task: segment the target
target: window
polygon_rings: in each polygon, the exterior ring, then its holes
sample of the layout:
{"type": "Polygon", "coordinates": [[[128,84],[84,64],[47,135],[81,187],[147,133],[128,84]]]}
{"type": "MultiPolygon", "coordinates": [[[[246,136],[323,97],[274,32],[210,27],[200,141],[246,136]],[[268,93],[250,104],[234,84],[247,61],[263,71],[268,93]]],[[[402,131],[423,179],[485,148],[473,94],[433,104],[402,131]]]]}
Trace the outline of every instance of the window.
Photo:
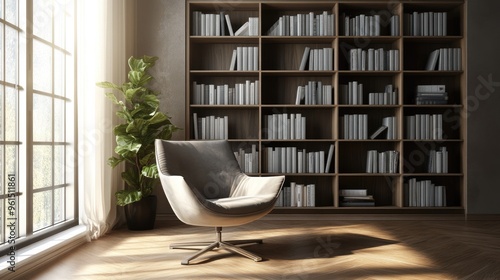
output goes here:
{"type": "Polygon", "coordinates": [[[75,43],[75,0],[0,0],[0,255],[4,255],[15,236],[16,246],[33,242],[78,223],[76,179],[77,162],[75,157],[76,137],[75,43]]]}

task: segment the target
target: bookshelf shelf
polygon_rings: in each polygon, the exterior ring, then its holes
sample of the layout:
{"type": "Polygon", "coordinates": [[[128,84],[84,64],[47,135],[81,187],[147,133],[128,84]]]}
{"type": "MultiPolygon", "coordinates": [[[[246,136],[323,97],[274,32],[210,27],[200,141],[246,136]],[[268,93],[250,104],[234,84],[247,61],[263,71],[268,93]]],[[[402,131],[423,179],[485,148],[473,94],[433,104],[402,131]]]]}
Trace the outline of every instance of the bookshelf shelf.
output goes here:
{"type": "Polygon", "coordinates": [[[262,176],[286,174],[285,190],[290,191],[291,183],[315,186],[315,206],[289,207],[276,207],[273,213],[294,214],[347,213],[428,214],[462,214],[466,212],[466,96],[466,5],[464,0],[396,0],[362,0],[358,1],[322,0],[308,1],[286,0],[273,1],[257,0],[226,1],[188,0],[186,14],[187,33],[186,106],[186,139],[196,139],[195,126],[199,129],[201,117],[228,117],[227,137],[235,152],[257,153],[258,170],[248,174],[262,176]],[[250,82],[254,83],[252,104],[220,105],[196,104],[194,88],[200,84],[230,88],[250,82]],[[411,205],[409,185],[419,181],[446,188],[446,205],[438,207],[425,204],[411,205]],[[459,70],[426,70],[430,54],[437,49],[458,49],[462,52],[453,61],[460,65],[459,70]],[[342,206],[341,190],[364,189],[374,197],[374,206],[365,207],[342,206]],[[237,47],[256,48],[255,70],[229,70],[237,47]],[[376,167],[379,172],[367,173],[368,154],[374,155],[375,150],[382,163],[390,165],[394,172],[386,172],[376,167]],[[299,165],[316,166],[314,172],[293,172],[288,165],[300,153],[302,158],[299,165]],[[420,92],[418,86],[438,85],[446,87],[446,93],[439,92],[440,102],[435,102],[435,93],[420,92]],[[226,16],[230,19],[234,33],[247,22],[253,35],[230,36],[226,16]],[[366,70],[350,70],[354,59],[350,53],[354,49],[360,49],[358,59],[366,62],[366,70]],[[385,128],[374,140],[369,137],[383,125],[391,125],[392,137],[385,128]],[[355,138],[345,137],[345,125],[355,127],[355,138]],[[447,173],[427,172],[439,164],[447,173]],[[291,131],[304,130],[304,137],[291,137],[291,131]],[[359,95],[353,100],[351,94],[356,82],[359,95]],[[382,65],[380,61],[385,55],[392,68],[382,65]],[[217,37],[211,27],[224,26],[217,37]],[[387,93],[389,85],[393,95],[381,97],[380,93],[387,93]],[[384,49],[376,59],[371,51],[384,49]],[[321,170],[329,159],[329,170],[321,170]],[[258,26],[250,26],[253,17],[258,26]],[[418,116],[423,123],[412,122],[418,116]],[[304,117],[299,123],[296,116],[304,117]],[[372,66],[367,61],[370,54],[372,66]],[[376,67],[383,70],[367,70],[376,67]]]}

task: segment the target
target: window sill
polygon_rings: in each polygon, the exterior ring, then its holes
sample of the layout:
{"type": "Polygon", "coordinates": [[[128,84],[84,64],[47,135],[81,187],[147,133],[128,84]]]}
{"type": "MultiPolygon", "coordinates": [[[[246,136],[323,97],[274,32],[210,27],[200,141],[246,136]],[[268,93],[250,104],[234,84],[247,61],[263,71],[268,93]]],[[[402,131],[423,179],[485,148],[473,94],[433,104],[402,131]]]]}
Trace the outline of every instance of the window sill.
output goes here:
{"type": "Polygon", "coordinates": [[[88,242],[87,228],[83,225],[78,225],[55,235],[13,252],[15,253],[15,267],[12,267],[10,262],[12,256],[7,255],[0,257],[0,279],[6,279],[19,278],[28,273],[50,262],[55,258],[87,242],[88,242]]]}

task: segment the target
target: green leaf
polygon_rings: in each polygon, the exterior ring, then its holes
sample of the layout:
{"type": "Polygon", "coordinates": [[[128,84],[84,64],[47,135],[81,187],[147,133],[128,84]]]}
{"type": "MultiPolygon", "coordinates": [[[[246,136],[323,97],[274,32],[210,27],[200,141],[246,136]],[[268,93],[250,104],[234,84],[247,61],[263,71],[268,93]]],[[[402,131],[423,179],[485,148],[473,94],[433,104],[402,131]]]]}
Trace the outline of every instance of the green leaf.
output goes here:
{"type": "Polygon", "coordinates": [[[141,71],[137,71],[131,70],[128,74],[128,78],[133,85],[141,86],[142,84],[140,83],[142,78],[144,74],[145,73],[141,71]]]}
{"type": "Polygon", "coordinates": [[[114,105],[115,104],[118,105],[120,104],[116,96],[112,93],[105,93],[106,97],[112,101],[114,105]]]}
{"type": "Polygon", "coordinates": [[[128,125],[126,124],[121,124],[116,126],[115,126],[113,131],[115,135],[116,136],[123,135],[127,135],[127,134],[126,130],[128,125]]]}
{"type": "Polygon", "coordinates": [[[157,109],[159,106],[159,100],[156,95],[151,94],[147,94],[142,97],[142,102],[143,102],[149,106],[155,109],[157,109]]]}
{"type": "Polygon", "coordinates": [[[142,169],[142,175],[149,178],[154,178],[152,179],[158,178],[158,171],[157,166],[155,163],[148,166],[144,166],[142,169]]]}
{"type": "Polygon", "coordinates": [[[113,168],[117,166],[119,163],[123,162],[124,158],[122,157],[118,158],[114,157],[110,157],[108,160],[108,165],[109,165],[113,168]]]}
{"type": "Polygon", "coordinates": [[[147,165],[152,164],[150,163],[155,163],[156,159],[154,150],[144,156],[140,159],[140,164],[144,166],[147,165]]]}
{"type": "Polygon", "coordinates": [[[134,168],[130,168],[121,173],[121,176],[122,178],[128,186],[134,189],[139,189],[140,187],[140,176],[134,168]]]}
{"type": "Polygon", "coordinates": [[[102,88],[109,88],[116,89],[121,91],[122,90],[121,86],[119,86],[113,83],[109,82],[100,82],[96,83],[96,85],[102,88]]]}
{"type": "Polygon", "coordinates": [[[136,153],[137,153],[141,147],[142,144],[133,137],[129,135],[117,135],[116,137],[116,141],[117,145],[115,149],[116,153],[123,156],[124,158],[129,152],[136,153]]]}
{"type": "Polygon", "coordinates": [[[125,91],[125,98],[129,101],[133,100],[136,94],[139,92],[143,91],[143,89],[141,88],[130,88],[125,91]]]}
{"type": "Polygon", "coordinates": [[[122,206],[124,206],[128,204],[136,202],[142,199],[143,196],[141,191],[139,190],[122,190],[117,192],[116,191],[115,196],[117,201],[117,205],[122,206]]]}
{"type": "Polygon", "coordinates": [[[137,137],[144,136],[147,132],[149,124],[149,122],[145,120],[141,119],[136,119],[129,123],[129,124],[126,129],[126,133],[131,134],[137,137]]]}

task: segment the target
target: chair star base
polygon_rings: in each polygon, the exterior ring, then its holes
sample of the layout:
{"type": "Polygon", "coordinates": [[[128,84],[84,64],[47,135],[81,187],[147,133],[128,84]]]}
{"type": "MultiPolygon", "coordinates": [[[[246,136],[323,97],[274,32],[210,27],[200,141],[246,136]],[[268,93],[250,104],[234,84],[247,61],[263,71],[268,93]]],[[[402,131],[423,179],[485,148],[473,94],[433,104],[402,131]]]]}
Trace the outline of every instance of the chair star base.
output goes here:
{"type": "Polygon", "coordinates": [[[233,253],[239,254],[255,261],[256,262],[262,261],[262,258],[236,245],[261,244],[263,243],[262,239],[237,240],[223,241],[221,239],[221,227],[216,227],[216,241],[212,242],[200,242],[178,243],[174,243],[170,245],[170,249],[192,249],[192,247],[206,246],[195,254],[185,259],[180,263],[183,265],[187,265],[193,260],[207,252],[211,251],[215,249],[225,249],[233,253]]]}

